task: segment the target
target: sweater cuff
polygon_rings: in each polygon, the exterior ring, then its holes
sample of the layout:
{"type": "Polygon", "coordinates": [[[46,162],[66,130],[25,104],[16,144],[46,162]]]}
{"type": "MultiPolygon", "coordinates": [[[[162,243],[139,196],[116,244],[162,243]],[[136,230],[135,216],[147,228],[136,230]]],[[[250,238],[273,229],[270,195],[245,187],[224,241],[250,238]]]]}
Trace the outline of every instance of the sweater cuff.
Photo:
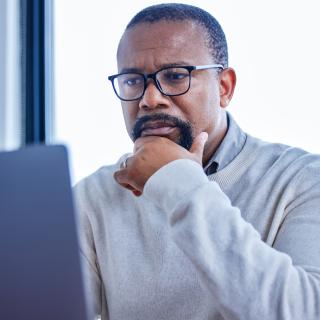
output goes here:
{"type": "Polygon", "coordinates": [[[166,212],[171,212],[181,200],[185,199],[185,196],[203,184],[209,181],[203,170],[202,166],[193,160],[185,159],[180,159],[171,162],[158,170],[151,176],[145,185],[143,193],[150,200],[156,204],[166,212]]]}

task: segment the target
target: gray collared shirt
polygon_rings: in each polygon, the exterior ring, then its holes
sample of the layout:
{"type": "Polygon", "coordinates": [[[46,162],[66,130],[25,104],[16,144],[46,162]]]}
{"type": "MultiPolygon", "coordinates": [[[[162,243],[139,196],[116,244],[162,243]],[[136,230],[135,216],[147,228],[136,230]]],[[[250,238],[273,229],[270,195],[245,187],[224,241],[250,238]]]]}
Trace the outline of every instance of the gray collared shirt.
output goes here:
{"type": "Polygon", "coordinates": [[[222,169],[226,166],[239,154],[243,147],[245,143],[246,139],[246,135],[241,129],[230,114],[228,112],[227,115],[228,129],[224,138],[216,151],[211,158],[208,163],[205,167],[204,170],[207,175],[210,175],[222,169]]]}

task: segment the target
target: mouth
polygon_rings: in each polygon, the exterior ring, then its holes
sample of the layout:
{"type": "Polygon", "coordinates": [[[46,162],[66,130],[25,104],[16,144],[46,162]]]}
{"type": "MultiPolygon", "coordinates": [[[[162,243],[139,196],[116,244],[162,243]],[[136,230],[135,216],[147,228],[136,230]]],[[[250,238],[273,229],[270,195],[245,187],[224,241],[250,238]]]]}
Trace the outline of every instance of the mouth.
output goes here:
{"type": "Polygon", "coordinates": [[[141,137],[150,136],[165,136],[170,134],[174,132],[177,128],[175,125],[169,122],[159,121],[150,121],[146,123],[142,126],[141,133],[141,137]]]}
{"type": "Polygon", "coordinates": [[[165,137],[176,143],[189,151],[193,141],[193,133],[191,123],[187,121],[184,121],[180,118],[163,113],[157,113],[153,114],[145,115],[137,119],[133,127],[132,132],[132,140],[135,141],[140,137],[153,136],[165,137]]]}

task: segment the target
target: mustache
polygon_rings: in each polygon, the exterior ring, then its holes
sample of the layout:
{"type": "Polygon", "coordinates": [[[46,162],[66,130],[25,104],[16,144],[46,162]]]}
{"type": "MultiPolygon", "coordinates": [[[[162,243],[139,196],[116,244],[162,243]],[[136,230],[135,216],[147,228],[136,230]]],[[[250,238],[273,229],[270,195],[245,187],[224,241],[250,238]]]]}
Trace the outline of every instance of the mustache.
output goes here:
{"type": "Polygon", "coordinates": [[[133,139],[134,141],[140,137],[142,132],[144,129],[146,123],[154,121],[159,121],[170,124],[172,126],[180,127],[183,121],[173,116],[167,114],[161,113],[157,113],[159,114],[146,115],[139,118],[137,120],[133,128],[132,133],[133,139]]]}
{"type": "Polygon", "coordinates": [[[134,141],[140,137],[145,126],[149,121],[161,121],[175,127],[179,128],[181,135],[179,139],[176,143],[185,148],[189,150],[193,142],[193,137],[191,124],[176,117],[163,113],[155,113],[157,114],[145,115],[137,119],[134,126],[132,130],[132,137],[134,141]]]}

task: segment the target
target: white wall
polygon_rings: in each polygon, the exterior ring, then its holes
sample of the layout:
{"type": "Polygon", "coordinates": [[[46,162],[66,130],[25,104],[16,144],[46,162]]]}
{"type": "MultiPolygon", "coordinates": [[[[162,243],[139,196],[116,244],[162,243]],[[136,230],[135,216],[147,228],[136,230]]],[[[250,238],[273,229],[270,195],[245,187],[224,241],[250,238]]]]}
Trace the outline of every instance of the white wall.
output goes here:
{"type": "MultiPolygon", "coordinates": [[[[241,0],[201,0],[184,2],[202,7],[212,13],[220,22],[225,31],[229,45],[230,65],[237,71],[238,81],[235,95],[229,109],[245,131],[266,140],[280,142],[301,147],[320,154],[320,129],[318,124],[320,104],[318,99],[320,66],[320,42],[319,38],[320,22],[318,18],[319,1],[315,0],[296,1],[292,0],[271,1],[241,0]]],[[[132,145],[126,133],[122,118],[120,104],[113,92],[106,76],[117,72],[115,55],[118,41],[127,23],[137,11],[148,5],[162,2],[141,0],[109,2],[105,0],[56,0],[55,5],[56,125],[56,141],[65,143],[70,147],[73,170],[74,182],[95,170],[102,165],[112,163],[123,153],[131,150],[132,145]]]]}

